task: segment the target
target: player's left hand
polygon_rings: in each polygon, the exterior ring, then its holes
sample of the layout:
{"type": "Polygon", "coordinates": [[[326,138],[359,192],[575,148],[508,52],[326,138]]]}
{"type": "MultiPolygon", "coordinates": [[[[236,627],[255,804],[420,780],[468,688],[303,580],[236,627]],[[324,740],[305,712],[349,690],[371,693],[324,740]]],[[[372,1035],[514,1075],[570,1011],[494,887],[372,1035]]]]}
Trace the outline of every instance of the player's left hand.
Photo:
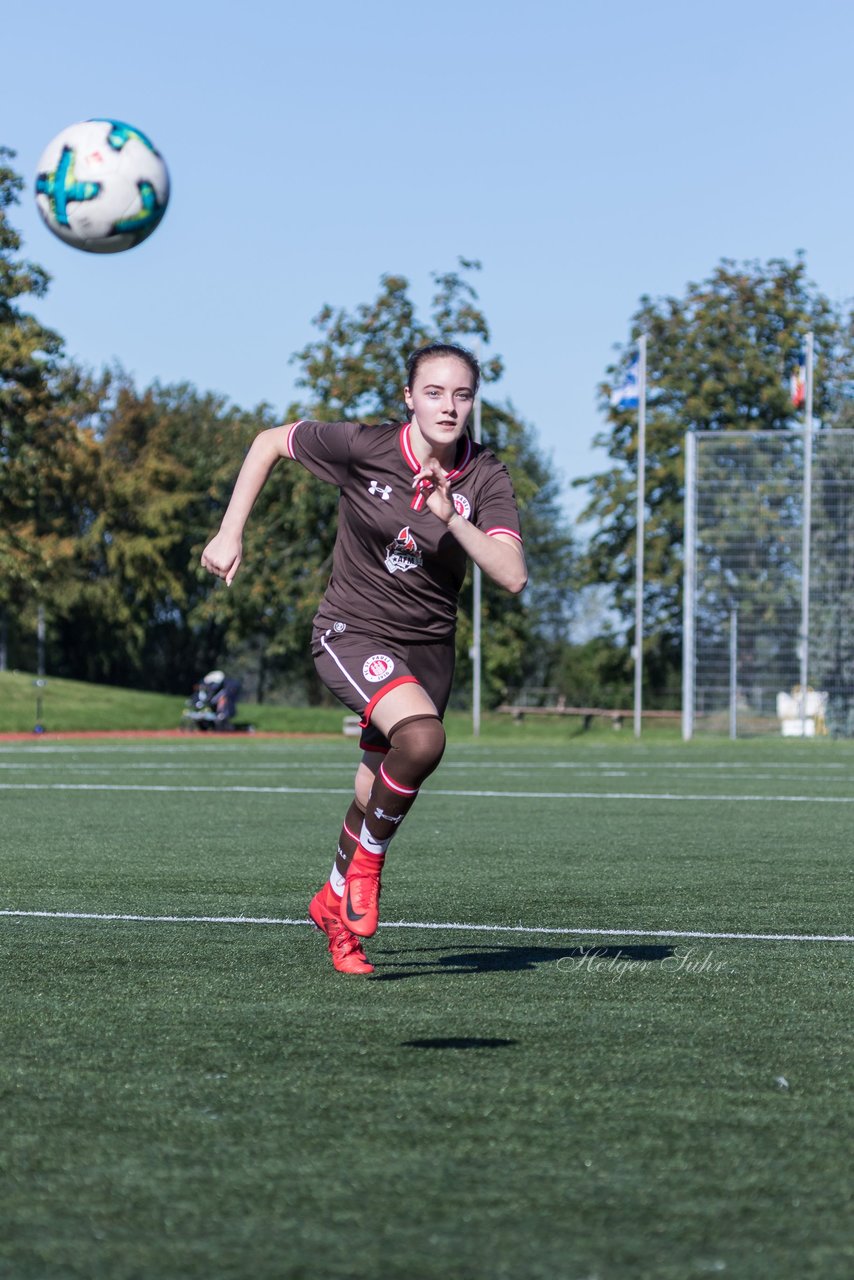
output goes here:
{"type": "Polygon", "coordinates": [[[427,508],[447,525],[455,513],[450,488],[450,482],[447,474],[435,458],[427,458],[414,478],[412,484],[414,490],[423,494],[427,508]]]}

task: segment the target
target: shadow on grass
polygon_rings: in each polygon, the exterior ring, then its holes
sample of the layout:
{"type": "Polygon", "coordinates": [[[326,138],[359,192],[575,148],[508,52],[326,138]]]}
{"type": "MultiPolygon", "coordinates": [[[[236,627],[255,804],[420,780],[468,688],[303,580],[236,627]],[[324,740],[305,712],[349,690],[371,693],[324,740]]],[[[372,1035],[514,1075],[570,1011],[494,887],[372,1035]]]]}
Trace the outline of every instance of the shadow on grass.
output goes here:
{"type": "Polygon", "coordinates": [[[531,971],[540,965],[557,963],[560,959],[584,961],[589,960],[660,961],[675,954],[674,947],[663,945],[564,947],[501,944],[491,947],[476,945],[456,949],[450,954],[440,947],[414,947],[379,950],[375,962],[377,969],[371,981],[395,981],[413,977],[465,975],[493,972],[516,972],[531,971]]]}
{"type": "Polygon", "coordinates": [[[414,1039],[401,1042],[402,1047],[408,1047],[422,1049],[453,1049],[460,1050],[484,1048],[493,1049],[517,1045],[519,1043],[516,1039],[465,1037],[437,1037],[433,1038],[414,1039]]]}

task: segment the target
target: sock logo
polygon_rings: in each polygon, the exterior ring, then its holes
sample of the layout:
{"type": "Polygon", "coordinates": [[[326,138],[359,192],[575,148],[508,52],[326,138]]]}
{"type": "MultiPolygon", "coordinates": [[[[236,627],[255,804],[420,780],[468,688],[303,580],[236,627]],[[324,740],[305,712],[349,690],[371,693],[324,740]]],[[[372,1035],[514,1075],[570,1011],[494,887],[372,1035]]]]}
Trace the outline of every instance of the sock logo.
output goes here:
{"type": "Polygon", "coordinates": [[[373,812],[376,818],[378,819],[387,821],[395,825],[399,824],[403,819],[403,815],[394,816],[386,813],[381,807],[376,807],[373,812]]]}
{"type": "Polygon", "coordinates": [[[360,841],[363,849],[367,854],[379,857],[385,854],[391,839],[379,839],[363,832],[360,841]]]}
{"type": "Polygon", "coordinates": [[[395,665],[393,659],[387,654],[376,654],[369,657],[363,665],[362,672],[364,678],[370,682],[375,683],[385,680],[393,673],[395,665]]]}

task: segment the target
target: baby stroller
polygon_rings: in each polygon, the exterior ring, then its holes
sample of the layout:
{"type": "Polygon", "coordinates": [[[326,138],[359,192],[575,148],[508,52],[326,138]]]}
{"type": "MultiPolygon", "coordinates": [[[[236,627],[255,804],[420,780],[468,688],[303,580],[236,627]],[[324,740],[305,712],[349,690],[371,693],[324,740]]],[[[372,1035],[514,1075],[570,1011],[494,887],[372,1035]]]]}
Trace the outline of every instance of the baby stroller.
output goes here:
{"type": "Polygon", "coordinates": [[[236,714],[237,697],[240,690],[240,682],[227,677],[221,670],[210,671],[195,687],[182,714],[183,728],[206,731],[234,731],[233,721],[236,714]]]}

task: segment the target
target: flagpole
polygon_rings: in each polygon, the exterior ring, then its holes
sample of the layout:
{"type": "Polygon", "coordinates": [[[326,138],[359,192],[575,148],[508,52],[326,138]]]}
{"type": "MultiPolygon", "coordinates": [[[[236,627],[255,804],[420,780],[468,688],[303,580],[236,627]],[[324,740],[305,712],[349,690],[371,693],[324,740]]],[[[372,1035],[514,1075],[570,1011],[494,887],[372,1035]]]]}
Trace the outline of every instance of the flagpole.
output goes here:
{"type": "MultiPolygon", "coordinates": [[[[473,564],[472,631],[472,645],[470,651],[472,663],[472,731],[474,738],[479,736],[481,724],[481,708],[482,696],[481,689],[482,645],[482,572],[479,565],[473,564]]],[[[475,442],[480,445],[482,438],[482,402],[479,388],[475,400],[473,416],[473,429],[475,442]]],[[[476,354],[479,358],[479,343],[476,343],[476,354]]]]}
{"type": "Polygon", "coordinates": [[[696,533],[697,435],[692,431],[688,431],[685,440],[685,505],[683,615],[683,653],[682,736],[684,741],[692,740],[694,727],[696,649],[695,632],[696,533]]]}
{"type": "Polygon", "coordinates": [[[646,388],[647,334],[642,334],[638,341],[639,358],[638,443],[636,544],[635,607],[634,643],[633,649],[634,663],[634,734],[637,739],[641,736],[642,716],[644,566],[645,510],[646,432],[646,388]]]}
{"type": "Polygon", "coordinates": [[[809,666],[810,582],[811,540],[813,388],[814,360],[814,335],[811,331],[806,336],[805,405],[803,435],[804,446],[802,577],[800,670],[800,706],[801,736],[806,736],[806,719],[809,666]]]}

